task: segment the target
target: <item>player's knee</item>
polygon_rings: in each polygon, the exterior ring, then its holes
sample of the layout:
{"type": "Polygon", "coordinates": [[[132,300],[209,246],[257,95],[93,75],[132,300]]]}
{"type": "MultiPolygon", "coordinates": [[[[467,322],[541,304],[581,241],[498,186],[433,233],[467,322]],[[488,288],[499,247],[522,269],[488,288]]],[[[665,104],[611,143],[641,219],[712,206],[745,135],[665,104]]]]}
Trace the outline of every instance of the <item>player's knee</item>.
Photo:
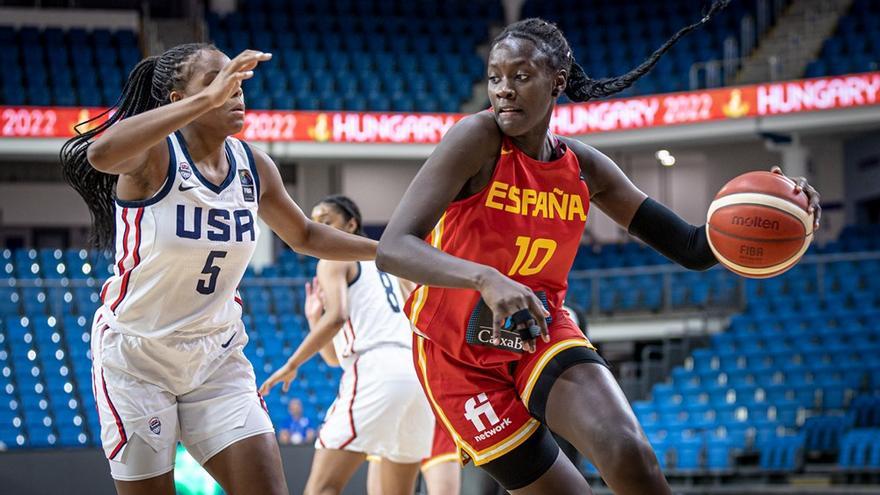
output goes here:
{"type": "Polygon", "coordinates": [[[661,475],[660,468],[653,450],[650,444],[644,436],[638,430],[624,432],[615,437],[615,441],[602,449],[606,452],[605,470],[609,476],[618,477],[624,476],[631,481],[641,479],[652,480],[661,475]]]}
{"type": "Polygon", "coordinates": [[[304,495],[338,495],[343,491],[343,486],[340,486],[332,480],[314,480],[310,479],[304,491],[304,495]]]}
{"type": "Polygon", "coordinates": [[[314,487],[308,488],[304,491],[304,495],[339,495],[342,491],[333,486],[326,485],[324,486],[314,487]]]}

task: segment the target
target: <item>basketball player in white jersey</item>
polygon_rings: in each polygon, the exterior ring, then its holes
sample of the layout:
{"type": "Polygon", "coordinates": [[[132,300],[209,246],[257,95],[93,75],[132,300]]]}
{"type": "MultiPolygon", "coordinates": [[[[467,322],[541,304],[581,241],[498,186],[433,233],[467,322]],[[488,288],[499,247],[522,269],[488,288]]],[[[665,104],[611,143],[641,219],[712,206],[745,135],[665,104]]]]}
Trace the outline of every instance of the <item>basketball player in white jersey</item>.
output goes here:
{"type": "Polygon", "coordinates": [[[211,45],[187,43],[140,62],[131,73],[113,114],[106,122],[66,143],[61,156],[65,177],[87,201],[93,216],[95,241],[103,249],[115,242],[115,272],[101,289],[102,306],[96,312],[92,331],[93,387],[101,424],[101,439],[119,495],[174,495],[173,467],[178,439],[229,494],[288,494],[273,427],[256,388],[254,371],[242,351],[249,339],[241,320],[242,306],[237,287],[253,253],[259,233],[257,215],[295,251],[342,260],[374,259],[375,243],[308,220],[286,192],[277,168],[267,155],[230,136],[241,131],[244,120],[243,80],[251,77],[258,63],[269,60],[272,55],[248,50],[231,60],[211,45]]]}
{"type": "MultiPolygon", "coordinates": [[[[271,376],[259,389],[265,394],[278,382],[283,382],[285,391],[303,363],[320,351],[329,362],[337,361],[344,371],[337,398],[327,413],[316,442],[317,449],[305,493],[311,495],[340,493],[356,470],[369,456],[379,458],[381,462],[373,463],[368,475],[371,495],[411,495],[414,490],[421,460],[429,455],[434,427],[434,418],[416,377],[411,351],[411,328],[403,312],[404,298],[397,278],[378,270],[374,261],[348,262],[322,260],[318,262],[316,283],[307,287],[306,311],[311,331],[285,365],[271,376]],[[323,291],[323,304],[319,296],[318,291],[323,291]]],[[[323,199],[312,211],[312,220],[352,233],[363,235],[359,208],[347,197],[335,195],[323,199]]]]}

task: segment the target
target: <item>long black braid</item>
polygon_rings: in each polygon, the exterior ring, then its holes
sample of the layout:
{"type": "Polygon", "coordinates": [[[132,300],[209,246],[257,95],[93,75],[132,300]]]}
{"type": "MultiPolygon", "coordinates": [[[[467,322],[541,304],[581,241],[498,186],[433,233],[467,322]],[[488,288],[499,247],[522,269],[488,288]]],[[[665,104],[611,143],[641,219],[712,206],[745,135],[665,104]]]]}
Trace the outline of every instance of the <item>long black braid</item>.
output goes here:
{"type": "Polygon", "coordinates": [[[90,242],[94,247],[104,250],[112,250],[114,243],[114,199],[117,176],[104,173],[93,168],[87,160],[87,150],[94,138],[119,120],[142,113],[168,103],[171,91],[183,88],[191,75],[188,62],[192,56],[202,50],[216,49],[212,44],[192,43],[175,46],[159,56],[151,56],[140,61],[130,73],[120,96],[111,108],[96,116],[75,126],[76,136],[65,142],[60,151],[63,178],[80,194],[88,205],[92,219],[90,242]],[[95,126],[89,125],[109,115],[107,120],[95,126]],[[86,131],[80,131],[81,126],[87,127],[86,131]]]}
{"type": "Polygon", "coordinates": [[[727,6],[730,0],[718,0],[713,2],[701,20],[683,28],[676,33],[638,66],[627,73],[616,77],[597,79],[590,78],[576,61],[573,53],[564,35],[556,25],[539,18],[526,19],[507,26],[493,41],[492,46],[509,37],[531,40],[549,59],[548,64],[553,71],[564,69],[568,71],[566,94],[572,101],[581,102],[592,99],[606,97],[619,92],[629,87],[638,79],[651,70],[663,54],[669,50],[680,38],[706,23],[718,12],[727,6]]]}
{"type": "Polygon", "coordinates": [[[344,218],[347,221],[354,219],[356,223],[356,229],[354,234],[358,235],[365,236],[362,224],[362,216],[359,208],[355,202],[348,197],[343,195],[331,195],[322,199],[319,203],[332,205],[344,218]]]}

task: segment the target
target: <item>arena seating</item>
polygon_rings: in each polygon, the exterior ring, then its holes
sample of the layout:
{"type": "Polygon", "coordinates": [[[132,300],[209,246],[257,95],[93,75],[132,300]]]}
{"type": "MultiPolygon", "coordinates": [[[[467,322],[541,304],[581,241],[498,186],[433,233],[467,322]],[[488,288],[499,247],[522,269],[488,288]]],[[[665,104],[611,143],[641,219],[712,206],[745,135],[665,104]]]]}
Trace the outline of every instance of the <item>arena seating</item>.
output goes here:
{"type": "Polygon", "coordinates": [[[712,336],[711,348],[695,350],[685,366],[674,369],[670,382],[655,385],[650,400],[635,403],[633,407],[663,463],[675,471],[732,469],[736,454],[756,452],[760,455],[759,467],[768,471],[791,471],[799,468],[806,452],[837,453],[839,448],[841,466],[876,466],[864,452],[877,433],[860,429],[880,426],[880,327],[880,289],[876,281],[880,276],[880,259],[859,262],[828,263],[824,277],[825,297],[820,298],[811,278],[798,273],[758,282],[750,281],[749,305],[746,313],[733,317],[727,331],[712,336]]]}
{"type": "MultiPolygon", "coordinates": [[[[736,454],[749,453],[759,456],[759,467],[769,472],[796,470],[808,452],[822,452],[835,456],[846,470],[876,466],[875,439],[880,423],[880,306],[880,260],[831,262],[823,266],[824,298],[819,298],[816,265],[803,265],[778,278],[747,282],[748,307],[745,312],[732,318],[729,330],[712,336],[710,348],[696,350],[685,365],[674,369],[669,382],[655,385],[650,399],[632,405],[666,468],[675,473],[728,472],[736,467],[736,454]]],[[[0,408],[0,441],[10,448],[95,445],[99,442],[98,420],[91,389],[90,358],[90,318],[99,301],[101,282],[110,272],[112,260],[104,254],[72,250],[9,250],[0,252],[0,268],[10,282],[0,287],[0,386],[5,390],[0,408]]],[[[302,312],[304,294],[300,285],[289,281],[313,274],[316,261],[285,250],[274,264],[257,274],[249,270],[241,289],[250,341],[245,349],[260,382],[281,365],[308,331],[302,312]]],[[[340,372],[316,357],[304,365],[289,394],[273,393],[266,399],[273,420],[280,423],[286,416],[286,402],[294,395],[303,401],[306,415],[317,425],[335,396],[340,372]]],[[[586,246],[576,262],[579,267],[607,267],[661,262],[660,258],[635,243],[594,249],[586,246]]],[[[731,280],[722,269],[707,272],[675,274],[675,287],[686,286],[685,301],[700,289],[710,303],[731,280]]],[[[880,230],[876,227],[849,227],[838,239],[816,251],[880,250],[880,230]]],[[[627,292],[639,293],[635,306],[646,303],[647,287],[658,282],[653,274],[638,280],[620,278],[611,307],[626,305],[627,292]]],[[[580,279],[572,278],[571,298],[577,302],[585,290],[580,279]]]]}
{"type": "Polygon", "coordinates": [[[212,41],[232,57],[247,47],[273,52],[277,57],[264,65],[246,85],[249,107],[266,109],[419,111],[424,112],[458,112],[462,103],[470,99],[473,85],[484,77],[484,63],[475,48],[489,36],[489,23],[498,22],[501,13],[497,2],[484,0],[390,2],[377,0],[330,2],[311,0],[293,3],[274,0],[248,1],[246,9],[220,17],[209,15],[207,21],[212,41]]]}
{"type": "MultiPolygon", "coordinates": [[[[623,5],[595,0],[584,1],[566,0],[533,0],[525,3],[524,16],[537,16],[556,22],[569,40],[576,58],[592,78],[610,77],[626,73],[640,63],[679,29],[694,22],[700,17],[701,3],[684,0],[654,2],[647,0],[628,1],[623,5]]],[[[693,63],[722,59],[724,39],[738,36],[741,18],[748,12],[754,12],[757,0],[734,1],[711,21],[711,27],[692,32],[671,49],[651,72],[622,94],[629,95],[689,90],[689,71],[693,63]]]]}
{"type": "Polygon", "coordinates": [[[825,41],[820,56],[807,67],[805,77],[815,77],[825,75],[838,75],[857,72],[874,71],[880,69],[880,4],[872,0],[855,0],[848,15],[841,18],[835,34],[825,41]]]}
{"type": "Polygon", "coordinates": [[[135,32],[129,30],[111,31],[103,29],[87,30],[78,28],[66,30],[55,28],[39,29],[35,27],[23,27],[18,30],[4,25],[0,30],[0,62],[4,68],[0,75],[0,103],[13,105],[64,106],[107,106],[113,104],[119,95],[128,72],[134,67],[141,57],[135,32]]]}
{"type": "MultiPolygon", "coordinates": [[[[603,314],[656,311],[664,307],[663,293],[663,274],[654,274],[594,276],[585,279],[575,274],[571,277],[568,302],[579,309],[590,312],[597,310],[603,314]],[[594,284],[598,284],[598,300],[594,300],[594,284]]],[[[738,277],[719,267],[705,272],[689,272],[672,274],[670,279],[671,293],[668,309],[687,309],[736,305],[738,277]]],[[[590,270],[669,265],[670,261],[646,246],[632,242],[600,246],[585,245],[581,247],[573,270],[590,270]]],[[[817,292],[817,274],[815,265],[800,265],[779,277],[767,280],[751,280],[746,283],[746,292],[756,296],[817,292]]],[[[880,250],[880,229],[876,226],[849,226],[844,229],[838,239],[820,246],[812,245],[806,254],[831,254],[880,250]]],[[[842,294],[861,304],[869,304],[874,299],[869,293],[863,297],[861,292],[877,291],[879,282],[859,273],[850,265],[841,265],[841,272],[832,271],[824,275],[826,285],[843,288],[842,294]]],[[[753,304],[777,305],[790,303],[779,299],[750,298],[753,304]]]]}
{"type": "MultiPolygon", "coordinates": [[[[377,0],[339,2],[260,0],[247,3],[247,9],[222,16],[207,14],[210,40],[231,56],[248,47],[275,52],[276,58],[264,65],[246,85],[250,109],[457,112],[471,96],[473,84],[484,78],[484,62],[476,48],[488,41],[491,26],[501,25],[501,10],[494,0],[457,0],[451,2],[392,2],[377,0]]],[[[24,27],[0,27],[0,43],[7,48],[0,55],[5,68],[0,77],[0,104],[16,105],[103,106],[114,104],[128,73],[141,57],[135,31],[120,31],[24,27]]],[[[603,1],[531,0],[524,5],[524,16],[540,16],[557,22],[569,38],[577,58],[592,77],[607,77],[627,72],[676,31],[701,14],[686,0],[659,3],[646,0],[631,1],[623,8],[603,1]]],[[[680,41],[650,73],[622,95],[649,94],[689,89],[689,71],[692,63],[723,58],[723,40],[738,34],[741,18],[755,9],[757,0],[735,1],[713,21],[713,28],[698,30],[680,41]]],[[[806,77],[876,70],[880,59],[880,7],[870,0],[855,0],[850,13],[842,18],[835,35],[826,40],[821,55],[807,67],[806,77]]]]}

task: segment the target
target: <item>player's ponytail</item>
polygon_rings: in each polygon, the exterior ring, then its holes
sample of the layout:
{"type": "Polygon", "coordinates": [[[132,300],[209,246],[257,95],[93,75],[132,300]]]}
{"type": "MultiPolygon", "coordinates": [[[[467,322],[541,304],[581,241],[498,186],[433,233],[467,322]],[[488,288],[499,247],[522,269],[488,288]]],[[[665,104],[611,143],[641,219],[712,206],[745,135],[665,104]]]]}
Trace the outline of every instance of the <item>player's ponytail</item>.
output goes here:
{"type": "Polygon", "coordinates": [[[627,73],[617,77],[598,79],[592,79],[588,77],[583,68],[571,56],[571,65],[566,90],[566,94],[572,101],[581,102],[596,98],[606,97],[624,90],[629,87],[637,80],[651,70],[665,53],[682,37],[709,21],[717,12],[726,7],[730,0],[720,0],[713,3],[701,20],[685,27],[678,31],[638,66],[627,73]]]}
{"type": "Polygon", "coordinates": [[[93,139],[119,120],[151,110],[167,103],[171,90],[184,86],[189,72],[182,70],[184,64],[193,54],[202,49],[212,49],[212,44],[186,44],[171,48],[160,56],[148,57],[139,62],[130,73],[120,96],[111,108],[75,126],[76,136],[65,142],[60,151],[60,158],[63,177],[84,199],[89,209],[92,220],[90,243],[93,247],[108,251],[113,249],[115,220],[114,215],[114,199],[117,176],[104,173],[93,168],[87,160],[87,150],[93,139]]]}
{"type": "Polygon", "coordinates": [[[319,203],[327,204],[333,206],[344,218],[346,222],[354,218],[356,224],[355,235],[365,236],[362,224],[362,216],[359,208],[355,202],[346,196],[342,195],[331,195],[322,199],[319,203]]]}
{"type": "Polygon", "coordinates": [[[566,94],[572,101],[581,102],[609,96],[624,90],[652,69],[663,55],[682,37],[709,21],[715,14],[727,6],[730,0],[716,0],[711,5],[701,20],[683,28],[676,33],[637,67],[625,74],[615,77],[599,79],[591,79],[576,61],[573,53],[566,39],[557,26],[542,19],[536,18],[526,19],[510,25],[493,41],[492,46],[509,37],[515,37],[532,41],[539,49],[548,56],[550,68],[554,70],[564,69],[568,71],[566,94]]]}
{"type": "Polygon", "coordinates": [[[92,228],[90,238],[91,245],[101,250],[109,250],[113,249],[115,219],[113,202],[117,176],[104,173],[93,168],[87,160],[87,150],[94,137],[98,135],[119,120],[158,107],[159,103],[152,95],[152,81],[158,57],[147,57],[136,65],[130,74],[119,98],[114,106],[92,118],[76,125],[74,129],[77,135],[65,142],[61,149],[60,156],[63,177],[80,195],[86,202],[92,218],[92,228]],[[96,122],[102,122],[96,125],[91,125],[96,122]]]}

